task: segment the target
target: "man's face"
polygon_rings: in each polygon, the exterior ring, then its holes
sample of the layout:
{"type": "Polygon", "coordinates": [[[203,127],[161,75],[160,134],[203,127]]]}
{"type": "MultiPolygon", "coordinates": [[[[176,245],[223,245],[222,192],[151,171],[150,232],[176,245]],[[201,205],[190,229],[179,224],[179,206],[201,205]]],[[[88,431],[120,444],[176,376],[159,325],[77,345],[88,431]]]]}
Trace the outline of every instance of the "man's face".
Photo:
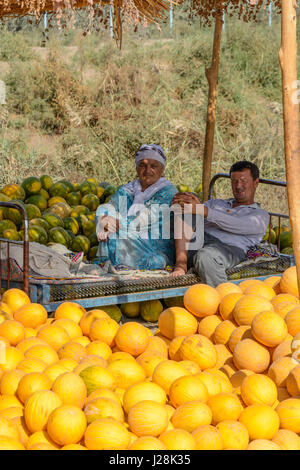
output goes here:
{"type": "Polygon", "coordinates": [[[137,172],[142,188],[146,188],[151,185],[155,183],[163,174],[164,170],[164,166],[159,162],[155,160],[149,159],[144,159],[140,161],[137,167],[137,172]]]}
{"type": "Polygon", "coordinates": [[[254,195],[259,182],[259,179],[254,180],[251,174],[250,168],[249,170],[248,168],[243,170],[234,172],[231,173],[231,182],[233,194],[235,199],[237,203],[244,204],[250,204],[254,202],[254,195]]]}

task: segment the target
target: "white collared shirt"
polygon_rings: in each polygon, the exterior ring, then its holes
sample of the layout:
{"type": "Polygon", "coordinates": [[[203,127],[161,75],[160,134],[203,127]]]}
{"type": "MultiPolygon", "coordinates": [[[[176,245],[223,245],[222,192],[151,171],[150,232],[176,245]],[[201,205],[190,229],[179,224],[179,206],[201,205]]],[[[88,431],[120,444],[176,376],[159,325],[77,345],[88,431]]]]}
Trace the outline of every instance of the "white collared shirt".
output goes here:
{"type": "Polygon", "coordinates": [[[234,198],[229,199],[211,199],[204,203],[208,210],[208,216],[205,218],[204,227],[205,232],[217,238],[224,243],[241,248],[245,253],[253,246],[261,241],[265,234],[268,226],[270,217],[268,212],[260,208],[259,202],[248,205],[240,205],[233,208],[234,198]]]}

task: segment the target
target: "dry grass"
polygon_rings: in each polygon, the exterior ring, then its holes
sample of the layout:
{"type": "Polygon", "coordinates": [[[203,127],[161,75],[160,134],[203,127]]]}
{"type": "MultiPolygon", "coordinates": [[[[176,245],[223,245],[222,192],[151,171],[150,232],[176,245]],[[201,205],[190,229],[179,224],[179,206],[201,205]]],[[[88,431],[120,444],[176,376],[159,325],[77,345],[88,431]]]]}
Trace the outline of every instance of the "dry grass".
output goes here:
{"type": "MultiPolygon", "coordinates": [[[[176,184],[183,183],[195,188],[201,180],[201,174],[207,99],[207,85],[204,68],[210,61],[212,29],[200,29],[196,22],[189,29],[182,20],[176,29],[172,38],[165,32],[142,30],[135,38],[128,33],[121,52],[110,39],[92,34],[84,38],[74,31],[70,37],[50,37],[47,53],[40,53],[36,36],[20,34],[13,52],[11,46],[15,36],[7,32],[1,34],[0,61],[6,65],[0,72],[0,78],[5,80],[8,90],[7,117],[2,122],[0,141],[1,184],[12,180],[19,181],[29,174],[41,174],[48,173],[57,178],[65,177],[76,182],[90,176],[119,185],[135,177],[133,156],[136,149],[144,142],[160,143],[168,156],[166,176],[176,184]]],[[[280,71],[277,56],[280,41],[278,22],[266,32],[266,25],[243,25],[233,21],[224,32],[222,47],[213,172],[228,171],[233,162],[243,158],[253,161],[260,167],[262,177],[285,180],[281,107],[280,71]]],[[[263,206],[275,211],[286,211],[286,198],[283,190],[268,193],[265,189],[258,196],[263,206]]],[[[226,187],[221,184],[218,193],[226,196],[226,187]]]]}

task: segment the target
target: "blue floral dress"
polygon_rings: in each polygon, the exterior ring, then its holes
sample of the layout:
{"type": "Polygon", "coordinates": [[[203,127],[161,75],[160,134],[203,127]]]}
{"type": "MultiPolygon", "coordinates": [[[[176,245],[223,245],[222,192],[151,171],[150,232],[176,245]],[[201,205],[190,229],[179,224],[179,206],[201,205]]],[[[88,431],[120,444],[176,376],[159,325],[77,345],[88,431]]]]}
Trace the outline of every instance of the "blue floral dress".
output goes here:
{"type": "Polygon", "coordinates": [[[110,260],[114,266],[127,266],[136,269],[152,270],[157,269],[163,269],[168,265],[173,265],[175,260],[175,249],[173,233],[173,215],[169,207],[174,196],[178,191],[174,184],[169,184],[159,190],[147,200],[144,203],[143,209],[135,215],[126,215],[129,209],[133,203],[134,197],[125,190],[123,186],[113,195],[108,203],[99,206],[96,212],[96,225],[103,215],[108,215],[119,219],[121,226],[117,233],[112,233],[106,242],[100,241],[97,256],[97,262],[102,262],[110,260]]]}

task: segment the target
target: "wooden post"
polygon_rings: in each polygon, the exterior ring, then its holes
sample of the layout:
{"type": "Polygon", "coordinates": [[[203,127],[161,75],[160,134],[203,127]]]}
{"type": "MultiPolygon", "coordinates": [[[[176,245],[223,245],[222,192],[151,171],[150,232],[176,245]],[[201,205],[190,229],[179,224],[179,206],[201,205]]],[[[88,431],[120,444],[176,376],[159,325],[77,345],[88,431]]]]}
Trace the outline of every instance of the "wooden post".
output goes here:
{"type": "Polygon", "coordinates": [[[209,189],[209,184],[211,177],[211,168],[212,164],[214,140],[215,126],[215,118],[218,89],[218,74],[219,66],[220,50],[222,27],[222,8],[220,12],[216,17],[214,33],[213,52],[211,66],[205,70],[209,88],[208,103],[206,125],[206,130],[204,151],[203,158],[202,184],[203,196],[203,202],[208,199],[209,189]]]}
{"type": "Polygon", "coordinates": [[[290,220],[293,236],[293,246],[297,270],[299,293],[300,291],[300,146],[299,123],[299,108],[297,88],[297,65],[296,67],[297,55],[296,22],[296,0],[282,0],[281,33],[281,46],[279,52],[279,59],[282,75],[283,118],[284,130],[284,143],[286,174],[288,201],[290,220]]]}

